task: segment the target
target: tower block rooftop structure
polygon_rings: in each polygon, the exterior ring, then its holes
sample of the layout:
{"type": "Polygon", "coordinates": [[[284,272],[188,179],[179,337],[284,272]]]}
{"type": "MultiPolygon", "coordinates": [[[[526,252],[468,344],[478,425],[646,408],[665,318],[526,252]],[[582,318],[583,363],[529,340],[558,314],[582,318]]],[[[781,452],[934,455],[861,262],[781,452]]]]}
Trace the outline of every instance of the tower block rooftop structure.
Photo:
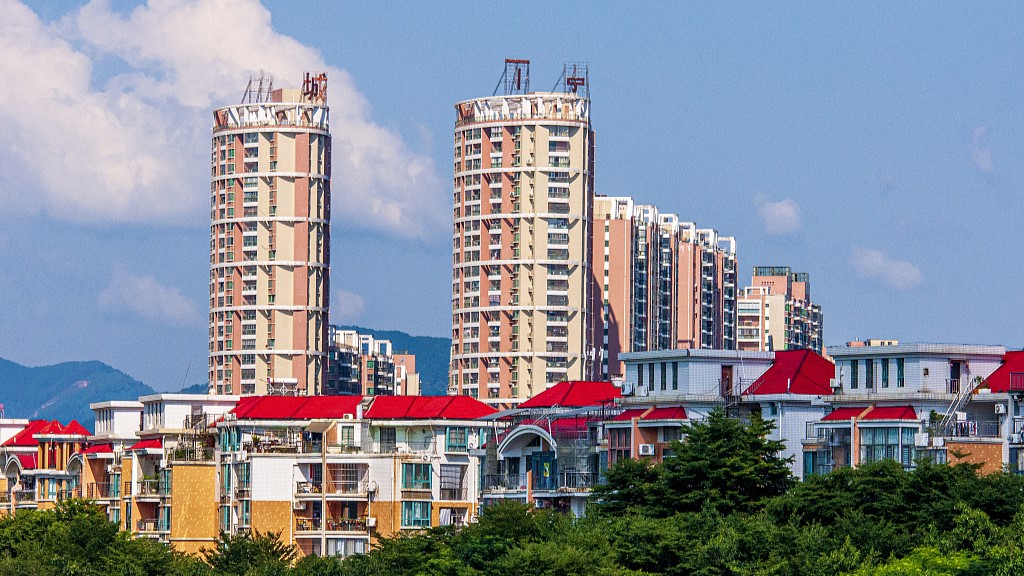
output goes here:
{"type": "Polygon", "coordinates": [[[240,104],[215,109],[211,153],[210,312],[209,320],[209,380],[211,393],[245,395],[261,394],[310,395],[321,393],[325,377],[328,343],[331,145],[326,74],[305,74],[301,88],[274,89],[273,80],[261,74],[251,79],[240,104]]]}
{"type": "Polygon", "coordinates": [[[513,404],[533,396],[564,380],[587,380],[592,372],[594,354],[588,329],[591,254],[590,231],[594,191],[594,137],[591,129],[588,68],[585,64],[568,64],[552,92],[531,92],[528,60],[506,60],[503,74],[493,95],[455,104],[453,219],[452,335],[449,393],[468,395],[493,404],[513,404]]]}

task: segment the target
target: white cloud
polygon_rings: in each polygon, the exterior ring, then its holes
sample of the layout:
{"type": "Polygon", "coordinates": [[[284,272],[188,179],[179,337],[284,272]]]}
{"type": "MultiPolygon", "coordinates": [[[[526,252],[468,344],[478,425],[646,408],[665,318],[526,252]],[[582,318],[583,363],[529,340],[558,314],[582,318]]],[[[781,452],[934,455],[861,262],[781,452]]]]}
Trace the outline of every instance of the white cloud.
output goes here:
{"type": "Polygon", "coordinates": [[[103,309],[113,312],[125,312],[151,320],[181,325],[194,323],[204,318],[197,305],[183,296],[177,288],[162,285],[152,276],[139,276],[117,271],[109,284],[99,295],[98,302],[103,309]]]}
{"type": "Polygon", "coordinates": [[[894,260],[880,250],[862,248],[858,248],[853,251],[851,262],[858,276],[864,279],[874,280],[899,290],[907,290],[920,284],[924,279],[922,272],[908,260],[894,260]]]}
{"type": "Polygon", "coordinates": [[[992,154],[988,136],[988,127],[984,126],[979,126],[972,129],[972,135],[969,158],[971,163],[977,171],[986,176],[991,177],[994,172],[994,166],[992,154]]]}
{"type": "Polygon", "coordinates": [[[423,237],[446,224],[444,185],[428,155],[411,150],[397,133],[374,122],[369,104],[345,71],[328,66],[316,50],[272,29],[270,12],[255,0],[153,0],[126,13],[115,11],[107,1],[96,0],[54,24],[44,23],[25,5],[8,0],[0,24],[0,72],[10,80],[0,92],[0,143],[0,150],[16,156],[24,168],[24,177],[0,189],[0,201],[29,202],[28,208],[69,220],[169,222],[175,224],[202,224],[206,217],[210,109],[239,101],[250,75],[262,69],[274,74],[276,87],[299,83],[303,71],[328,71],[333,143],[333,196],[335,220],[358,227],[381,230],[407,237],[423,237]],[[103,81],[110,68],[119,72],[103,81]]]}
{"type": "Polygon", "coordinates": [[[363,297],[355,293],[340,289],[336,289],[333,294],[331,304],[331,323],[336,324],[352,323],[361,317],[365,308],[365,301],[363,297]]]}
{"type": "Polygon", "coordinates": [[[792,233],[800,229],[801,225],[800,208],[793,200],[785,199],[776,202],[768,201],[764,195],[758,194],[753,201],[765,232],[770,235],[784,235],[792,233]]]}

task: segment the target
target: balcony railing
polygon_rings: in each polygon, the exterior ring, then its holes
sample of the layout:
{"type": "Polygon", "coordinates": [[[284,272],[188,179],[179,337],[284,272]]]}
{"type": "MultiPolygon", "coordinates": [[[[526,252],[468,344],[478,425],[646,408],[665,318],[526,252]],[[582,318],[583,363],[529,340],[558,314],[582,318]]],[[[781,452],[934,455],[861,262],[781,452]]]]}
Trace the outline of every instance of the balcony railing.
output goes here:
{"type": "Polygon", "coordinates": [[[160,495],[160,484],[159,480],[141,480],[138,484],[138,489],[136,493],[137,496],[156,496],[160,495]]]}
{"type": "Polygon", "coordinates": [[[24,489],[12,492],[14,500],[19,503],[28,502],[36,502],[36,494],[35,489],[24,489]]]}
{"type": "Polygon", "coordinates": [[[458,487],[446,487],[442,486],[440,489],[440,499],[450,501],[468,501],[468,490],[466,486],[458,487]]]}
{"type": "Polygon", "coordinates": [[[82,490],[79,486],[79,488],[60,490],[57,493],[57,500],[60,501],[68,500],[82,497],[82,490]]]}
{"type": "Polygon", "coordinates": [[[599,474],[595,472],[563,472],[559,474],[559,489],[572,490],[586,490],[599,483],[599,474]]]}
{"type": "Polygon", "coordinates": [[[104,483],[89,483],[87,490],[88,498],[94,500],[115,498],[119,497],[118,484],[114,483],[106,482],[104,483]]]}
{"type": "Polygon", "coordinates": [[[318,532],[325,528],[328,532],[365,532],[367,529],[366,519],[351,519],[343,518],[329,519],[325,522],[320,518],[296,518],[295,527],[295,532],[318,532]]]}
{"type": "Polygon", "coordinates": [[[486,475],[484,481],[484,490],[497,491],[517,491],[526,489],[526,474],[521,474],[512,473],[508,474],[496,474],[486,475]]]}
{"type": "Polygon", "coordinates": [[[929,433],[936,436],[956,437],[965,438],[997,438],[1001,437],[999,421],[972,421],[968,420],[951,422],[944,428],[936,424],[929,426],[929,433]]]}
{"type": "Polygon", "coordinates": [[[141,533],[152,532],[157,532],[159,529],[159,523],[157,519],[153,518],[151,519],[141,519],[137,520],[136,525],[136,531],[141,533]]]}
{"type": "Polygon", "coordinates": [[[334,480],[325,483],[325,490],[327,495],[358,495],[367,493],[367,483],[364,481],[350,481],[334,480]]]}

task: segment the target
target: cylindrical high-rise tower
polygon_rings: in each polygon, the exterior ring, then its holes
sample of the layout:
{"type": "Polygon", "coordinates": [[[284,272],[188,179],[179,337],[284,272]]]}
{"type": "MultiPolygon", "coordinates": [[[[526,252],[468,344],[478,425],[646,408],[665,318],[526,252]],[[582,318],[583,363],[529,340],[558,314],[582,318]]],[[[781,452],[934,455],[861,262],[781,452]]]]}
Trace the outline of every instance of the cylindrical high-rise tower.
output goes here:
{"type": "Polygon", "coordinates": [[[325,75],[306,75],[302,89],[273,89],[272,81],[261,76],[251,80],[241,104],[215,109],[212,144],[210,317],[209,322],[209,379],[211,392],[222,394],[289,394],[310,395],[320,393],[325,375],[327,354],[330,222],[330,138],[325,75]]]}
{"type": "Polygon", "coordinates": [[[453,232],[452,341],[449,393],[470,395],[492,403],[513,403],[532,396],[561,381],[588,379],[592,373],[593,349],[588,329],[590,278],[590,222],[593,200],[593,134],[590,127],[586,66],[567,66],[562,92],[538,93],[529,91],[529,62],[508,60],[504,77],[505,95],[467,100],[456,105],[457,117],[454,136],[454,227],[453,232]]]}

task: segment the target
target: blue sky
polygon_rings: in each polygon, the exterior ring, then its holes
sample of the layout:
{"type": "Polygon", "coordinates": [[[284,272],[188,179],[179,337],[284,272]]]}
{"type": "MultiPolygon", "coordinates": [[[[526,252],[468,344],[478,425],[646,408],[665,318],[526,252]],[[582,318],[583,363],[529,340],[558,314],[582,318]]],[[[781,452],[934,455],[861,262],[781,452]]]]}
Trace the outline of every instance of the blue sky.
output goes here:
{"type": "Polygon", "coordinates": [[[873,336],[918,341],[998,343],[1020,348],[1022,217],[1024,110],[1020,105],[1023,8],[1014,3],[978,3],[937,6],[923,3],[812,4],[638,3],[396,3],[184,1],[65,3],[5,1],[0,31],[0,71],[9,79],[0,98],[0,201],[1,296],[8,304],[0,318],[0,356],[30,365],[99,358],[162,390],[205,378],[209,109],[239,99],[250,71],[263,67],[287,85],[306,69],[328,69],[335,145],[332,258],[333,320],[445,337],[449,329],[451,131],[454,101],[492,93],[506,57],[531,58],[533,88],[551,89],[565,61],[589,61],[597,145],[596,189],[602,195],[629,195],[736,238],[742,271],[759,264],[788,265],[811,274],[812,296],[824,308],[826,344],[873,336]]]}

